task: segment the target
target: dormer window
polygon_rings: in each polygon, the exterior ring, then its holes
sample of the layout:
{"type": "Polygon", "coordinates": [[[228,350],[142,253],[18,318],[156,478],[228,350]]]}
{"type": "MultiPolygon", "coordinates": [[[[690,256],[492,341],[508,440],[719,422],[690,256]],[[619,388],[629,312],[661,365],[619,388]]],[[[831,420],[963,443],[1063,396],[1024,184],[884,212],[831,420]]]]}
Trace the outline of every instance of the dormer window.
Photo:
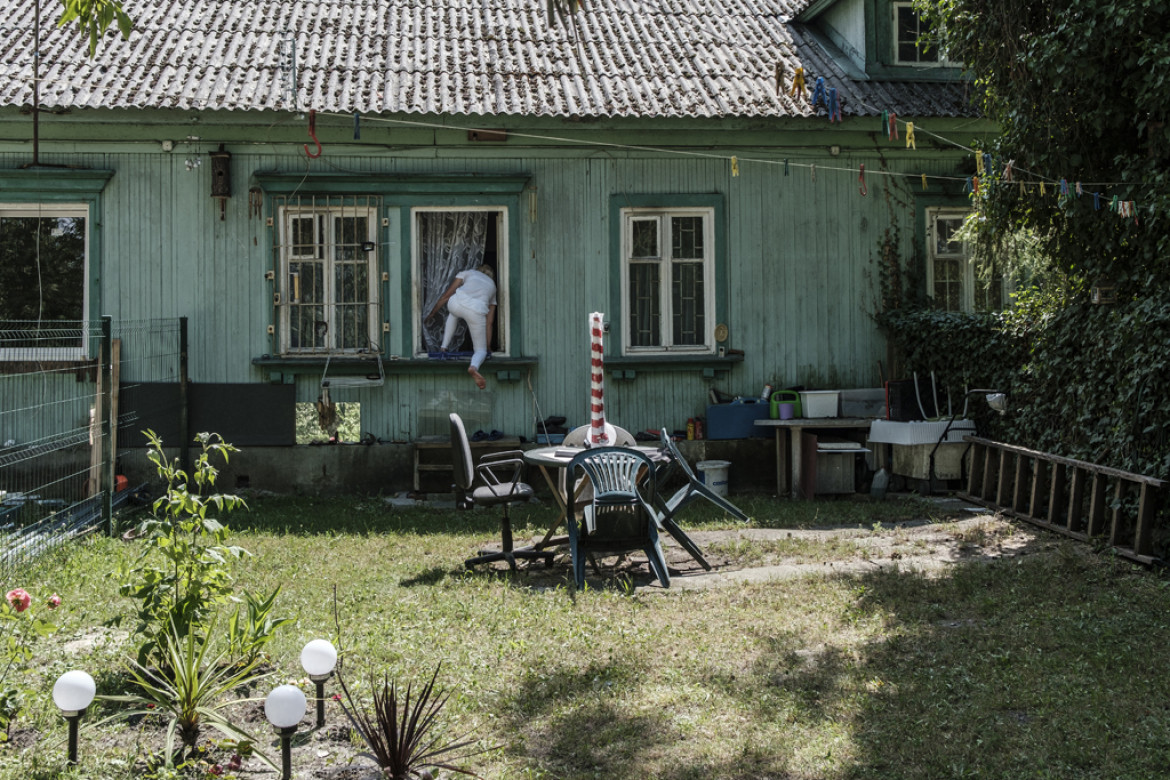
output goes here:
{"type": "Polygon", "coordinates": [[[919,13],[910,2],[893,3],[894,19],[894,51],[896,64],[941,67],[952,67],[958,65],[945,57],[938,43],[932,39],[930,26],[922,20],[919,13]]]}

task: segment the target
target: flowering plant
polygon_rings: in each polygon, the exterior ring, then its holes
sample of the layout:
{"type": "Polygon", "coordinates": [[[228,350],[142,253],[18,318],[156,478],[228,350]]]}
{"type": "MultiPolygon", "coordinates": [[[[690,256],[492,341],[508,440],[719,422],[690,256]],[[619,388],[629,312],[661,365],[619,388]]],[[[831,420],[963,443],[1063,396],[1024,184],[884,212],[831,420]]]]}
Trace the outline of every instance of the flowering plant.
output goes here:
{"type": "MultiPolygon", "coordinates": [[[[33,644],[36,639],[46,637],[54,632],[56,627],[33,603],[33,597],[23,588],[14,588],[6,593],[4,601],[0,605],[0,742],[6,742],[9,736],[11,723],[23,708],[24,685],[9,684],[9,674],[15,670],[23,670],[33,657],[33,644]]],[[[61,599],[56,593],[44,601],[44,610],[52,611],[60,605],[61,599]]]]}

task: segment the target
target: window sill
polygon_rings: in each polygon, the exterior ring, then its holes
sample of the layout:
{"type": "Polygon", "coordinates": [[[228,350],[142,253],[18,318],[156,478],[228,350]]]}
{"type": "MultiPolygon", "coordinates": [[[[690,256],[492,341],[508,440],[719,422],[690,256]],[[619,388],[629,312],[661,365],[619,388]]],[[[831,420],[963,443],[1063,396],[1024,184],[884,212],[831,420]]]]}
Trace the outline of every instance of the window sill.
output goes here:
{"type": "Polygon", "coordinates": [[[668,372],[697,371],[709,378],[725,378],[728,371],[735,365],[744,362],[744,354],[729,354],[724,356],[712,355],[631,355],[605,358],[606,371],[615,379],[624,380],[634,380],[639,372],[668,372]]]}
{"type": "MultiPolygon", "coordinates": [[[[252,360],[253,365],[269,371],[270,381],[277,383],[291,381],[297,374],[319,374],[325,370],[326,356],[292,357],[263,355],[252,360]]],[[[447,373],[466,373],[469,363],[467,359],[442,360],[422,358],[384,358],[382,364],[385,375],[401,375],[447,373]]],[[[482,373],[495,376],[498,381],[519,381],[523,378],[524,370],[539,365],[539,358],[527,356],[511,357],[491,357],[483,364],[482,373]]],[[[329,359],[329,374],[334,375],[358,376],[371,374],[372,364],[376,375],[376,367],[369,358],[344,357],[336,356],[329,359]]]]}

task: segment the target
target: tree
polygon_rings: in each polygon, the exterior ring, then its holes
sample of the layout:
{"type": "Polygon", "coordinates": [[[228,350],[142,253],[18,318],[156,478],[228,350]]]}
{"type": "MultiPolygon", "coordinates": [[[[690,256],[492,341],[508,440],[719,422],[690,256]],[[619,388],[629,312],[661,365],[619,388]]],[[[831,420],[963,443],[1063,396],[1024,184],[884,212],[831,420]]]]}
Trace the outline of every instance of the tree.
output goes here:
{"type": "Polygon", "coordinates": [[[938,31],[949,58],[962,61],[973,77],[985,114],[999,123],[1003,132],[986,151],[994,162],[975,201],[981,213],[978,236],[982,248],[1003,248],[1003,241],[1024,228],[1039,238],[1041,250],[1075,287],[1114,284],[1123,296],[1142,294],[1170,282],[1170,266],[1164,259],[1170,246],[1164,219],[1170,200],[1170,172],[1165,168],[1170,147],[1166,116],[1170,100],[1170,37],[1156,31],[1170,29],[1170,5],[1161,0],[1106,2],[1099,0],[1058,0],[1041,3],[1030,0],[916,0],[922,14],[938,31]],[[1005,181],[1004,169],[1014,160],[1012,182],[1005,181]],[[1069,191],[1062,195],[1062,179],[1069,191]]]}
{"type": "Polygon", "coordinates": [[[978,156],[985,169],[979,191],[971,198],[978,215],[972,220],[979,254],[999,260],[1013,246],[1026,246],[1059,280],[1041,295],[1026,294],[1010,325],[1023,334],[1031,351],[1013,383],[1013,438],[1029,446],[1161,477],[1170,476],[1170,395],[1163,392],[1164,377],[1170,374],[1170,245],[1165,221],[1170,201],[1170,133],[1165,122],[1170,100],[1170,4],[1163,0],[1106,1],[1102,0],[915,0],[923,18],[935,28],[948,57],[965,63],[984,113],[1000,124],[1001,134],[978,156]],[[1115,288],[1113,305],[1093,305],[1093,288],[1115,288]]]}
{"type": "Polygon", "coordinates": [[[75,22],[89,40],[89,56],[94,57],[100,37],[105,34],[110,25],[116,22],[123,38],[128,38],[133,27],[133,21],[123,8],[121,0],[61,0],[63,7],[59,20],[59,27],[75,22]]]}

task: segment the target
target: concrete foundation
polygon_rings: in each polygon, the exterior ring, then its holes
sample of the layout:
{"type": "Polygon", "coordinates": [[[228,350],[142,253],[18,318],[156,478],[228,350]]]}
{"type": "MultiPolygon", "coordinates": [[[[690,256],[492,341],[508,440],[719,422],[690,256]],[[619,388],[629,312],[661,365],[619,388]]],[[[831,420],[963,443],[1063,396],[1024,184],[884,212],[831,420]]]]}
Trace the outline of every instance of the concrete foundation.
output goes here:
{"type": "MultiPolygon", "coordinates": [[[[301,445],[289,447],[249,447],[233,454],[229,463],[221,468],[216,488],[227,493],[250,489],[286,494],[320,495],[353,494],[388,495],[413,490],[414,446],[409,443],[301,445]]],[[[692,465],[702,460],[729,460],[729,493],[773,490],[775,477],[774,446],[771,440],[758,439],[678,441],[679,449],[692,465]]],[[[144,457],[124,461],[124,471],[132,483],[157,483],[157,476],[144,457]]],[[[531,468],[528,479],[539,494],[547,492],[544,482],[531,468]]],[[[537,444],[520,444],[521,449],[531,449],[537,444]]]]}

